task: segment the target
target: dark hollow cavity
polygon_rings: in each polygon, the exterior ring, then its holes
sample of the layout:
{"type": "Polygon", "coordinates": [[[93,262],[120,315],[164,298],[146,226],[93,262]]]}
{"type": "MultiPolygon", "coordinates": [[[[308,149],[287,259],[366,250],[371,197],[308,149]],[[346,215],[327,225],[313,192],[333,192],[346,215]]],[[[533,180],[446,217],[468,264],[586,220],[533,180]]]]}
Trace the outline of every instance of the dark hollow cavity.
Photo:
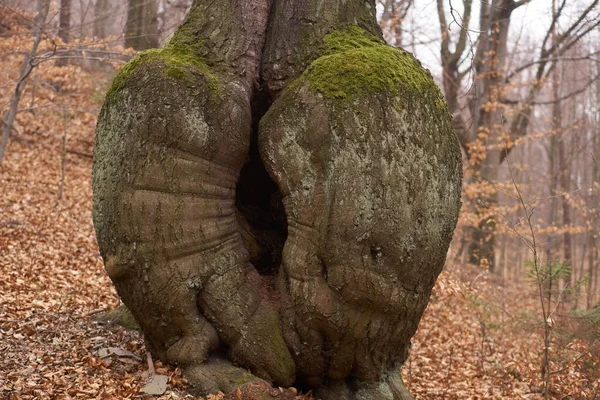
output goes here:
{"type": "Polygon", "coordinates": [[[236,207],[245,218],[258,245],[259,250],[256,254],[251,253],[251,262],[260,274],[270,276],[276,275],[281,263],[282,252],[287,236],[287,221],[281,195],[279,188],[269,175],[260,157],[258,145],[258,129],[260,120],[272,103],[271,95],[265,90],[260,90],[255,93],[252,103],[252,134],[248,158],[247,162],[241,170],[236,189],[236,207]]]}

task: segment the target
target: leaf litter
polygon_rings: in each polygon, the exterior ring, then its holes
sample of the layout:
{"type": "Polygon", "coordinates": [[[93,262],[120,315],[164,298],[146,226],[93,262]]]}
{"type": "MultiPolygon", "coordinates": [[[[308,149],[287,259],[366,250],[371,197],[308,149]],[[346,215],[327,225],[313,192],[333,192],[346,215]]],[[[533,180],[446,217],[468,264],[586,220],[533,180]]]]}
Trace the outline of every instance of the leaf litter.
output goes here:
{"type": "MultiPolygon", "coordinates": [[[[4,164],[0,169],[0,366],[0,399],[129,399],[151,396],[161,399],[184,398],[187,384],[179,369],[154,361],[146,363],[147,350],[140,332],[97,321],[92,317],[100,311],[114,309],[119,305],[119,299],[104,270],[95,240],[91,216],[91,158],[96,117],[112,74],[86,70],[76,65],[59,66],[47,61],[35,69],[25,91],[15,127],[4,164]],[[58,199],[61,182],[62,142],[66,132],[64,195],[58,199]]],[[[403,379],[417,399],[541,399],[540,359],[542,343],[538,327],[519,315],[535,315],[537,308],[532,296],[533,288],[525,283],[498,282],[495,276],[485,275],[474,288],[458,279],[459,274],[482,275],[476,267],[454,266],[437,281],[431,302],[413,340],[409,359],[402,368],[403,379]]],[[[600,399],[600,348],[576,338],[557,348],[554,369],[561,372],[552,377],[551,398],[600,399]]],[[[16,82],[20,64],[19,50],[26,50],[30,44],[29,31],[16,27],[10,36],[0,37],[1,82],[16,82]]],[[[0,91],[0,104],[6,104],[11,91],[0,91]]],[[[207,400],[224,398],[223,393],[209,396],[207,400]]],[[[246,394],[239,390],[228,397],[235,398],[246,394]]],[[[50,43],[42,43],[41,51],[50,49],[50,43]]]]}

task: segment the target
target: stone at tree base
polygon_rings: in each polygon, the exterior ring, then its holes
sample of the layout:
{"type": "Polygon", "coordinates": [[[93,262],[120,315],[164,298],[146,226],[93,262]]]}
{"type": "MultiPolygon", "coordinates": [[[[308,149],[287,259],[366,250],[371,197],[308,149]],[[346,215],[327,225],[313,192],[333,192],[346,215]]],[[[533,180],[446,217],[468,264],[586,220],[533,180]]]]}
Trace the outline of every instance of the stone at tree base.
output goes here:
{"type": "Polygon", "coordinates": [[[230,361],[216,357],[211,357],[207,362],[188,367],[184,371],[184,377],[191,383],[193,388],[191,393],[201,396],[211,393],[217,393],[220,391],[226,393],[233,392],[239,386],[254,382],[263,382],[270,387],[273,386],[242,368],[233,365],[230,361]]]}

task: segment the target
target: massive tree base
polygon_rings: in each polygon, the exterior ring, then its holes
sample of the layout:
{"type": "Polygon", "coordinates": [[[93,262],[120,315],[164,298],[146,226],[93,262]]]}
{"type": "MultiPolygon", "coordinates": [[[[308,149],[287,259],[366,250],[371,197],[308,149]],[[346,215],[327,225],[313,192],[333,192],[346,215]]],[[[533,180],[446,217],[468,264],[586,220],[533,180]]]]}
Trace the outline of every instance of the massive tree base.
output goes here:
{"type": "Polygon", "coordinates": [[[412,55],[384,44],[376,23],[374,3],[355,0],[326,3],[310,0],[301,8],[295,0],[268,1],[250,0],[196,1],[182,26],[164,49],[144,52],[122,68],[109,91],[99,119],[94,154],[94,222],[105,267],[120,296],[138,322],[155,357],[182,366],[199,393],[227,392],[243,384],[246,392],[259,392],[265,381],[283,387],[311,388],[324,399],[410,399],[398,373],[435,281],[442,268],[460,207],[461,158],[447,108],[430,75],[412,55]]]}
{"type": "MultiPolygon", "coordinates": [[[[284,400],[297,398],[297,390],[283,390],[279,387],[275,387],[270,383],[253,375],[243,368],[237,367],[227,360],[213,357],[205,363],[185,369],[185,376],[192,385],[191,394],[203,396],[207,394],[221,392],[230,394],[224,399],[239,400],[239,398],[251,400],[262,400],[275,399],[284,400]]],[[[326,385],[316,388],[310,388],[318,398],[335,400],[412,400],[413,398],[407,390],[397,369],[388,374],[384,374],[379,380],[371,382],[362,382],[355,379],[348,379],[340,381],[331,381],[326,385]]]]}

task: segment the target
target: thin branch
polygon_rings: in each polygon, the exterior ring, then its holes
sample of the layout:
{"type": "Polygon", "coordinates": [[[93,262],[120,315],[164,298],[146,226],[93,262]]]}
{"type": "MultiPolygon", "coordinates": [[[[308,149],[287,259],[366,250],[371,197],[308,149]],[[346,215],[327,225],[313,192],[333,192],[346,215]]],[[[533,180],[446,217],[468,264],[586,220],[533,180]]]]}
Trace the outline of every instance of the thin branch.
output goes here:
{"type": "Polygon", "coordinates": [[[16,85],[11,101],[10,107],[2,119],[2,136],[0,144],[0,167],[2,164],[9,139],[16,116],[19,102],[23,92],[29,76],[35,67],[34,61],[43,33],[43,27],[49,10],[50,0],[38,0],[38,13],[36,17],[36,22],[34,30],[34,41],[31,50],[23,61],[19,80],[16,85]]]}

